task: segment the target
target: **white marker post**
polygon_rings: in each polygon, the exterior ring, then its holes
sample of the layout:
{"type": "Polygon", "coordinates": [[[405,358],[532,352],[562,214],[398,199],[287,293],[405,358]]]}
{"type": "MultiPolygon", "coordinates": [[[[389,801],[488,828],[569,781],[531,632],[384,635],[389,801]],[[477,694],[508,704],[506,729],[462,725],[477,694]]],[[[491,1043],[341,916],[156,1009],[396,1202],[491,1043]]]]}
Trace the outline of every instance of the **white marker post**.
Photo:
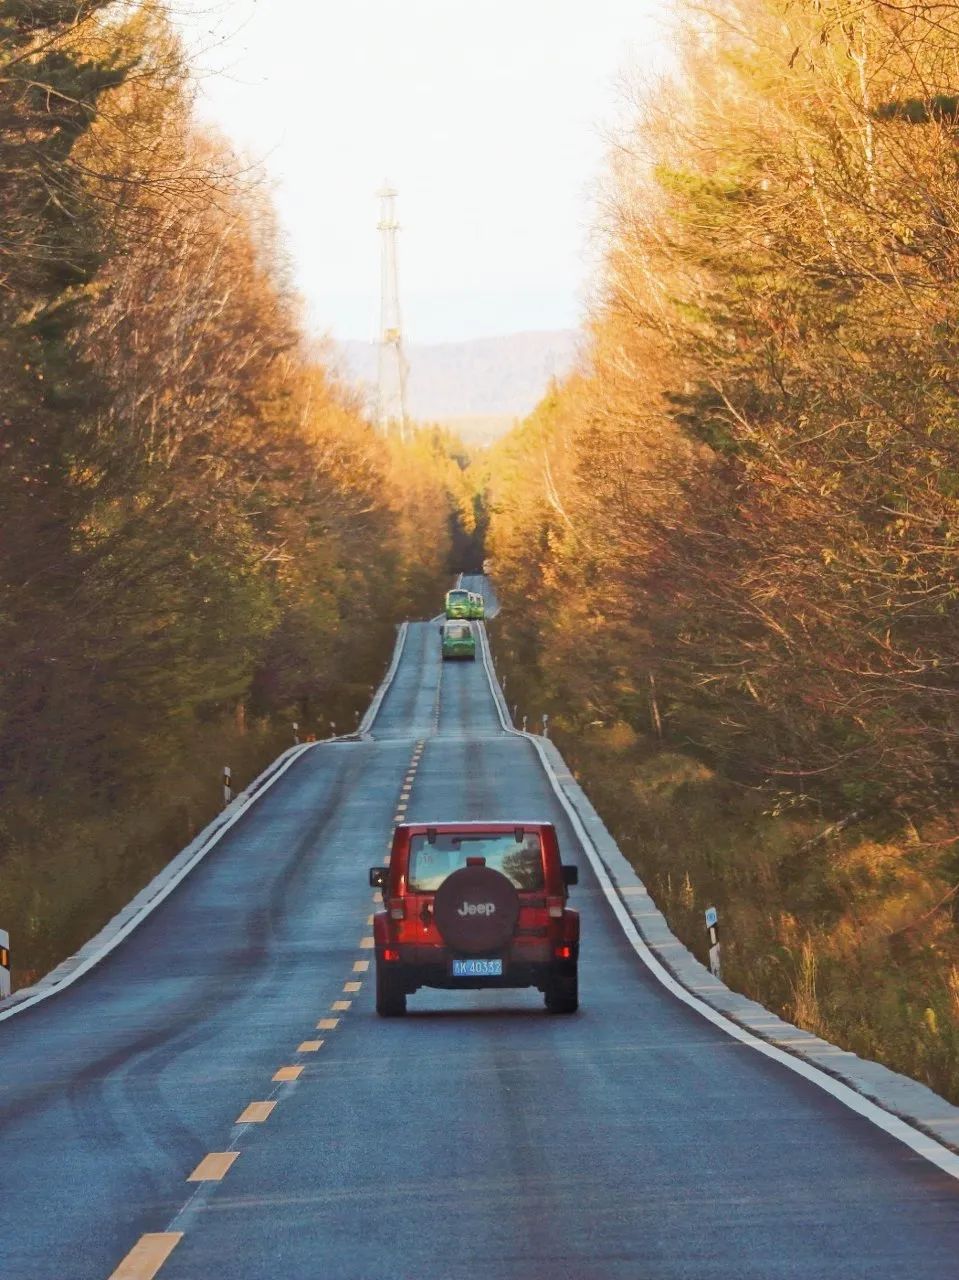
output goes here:
{"type": "Polygon", "coordinates": [[[232,774],[230,766],[225,765],[223,771],[223,793],[224,807],[230,804],[233,798],[232,783],[232,774]]]}
{"type": "Polygon", "coordinates": [[[526,714],[522,717],[523,733],[527,732],[527,720],[528,718],[526,714]]]}
{"type": "Polygon", "coordinates": [[[9,942],[9,932],[0,929],[0,1000],[8,998],[11,994],[12,987],[9,942]]]}
{"type": "Polygon", "coordinates": [[[705,920],[710,939],[709,956],[709,964],[710,972],[717,978],[721,978],[720,945],[718,931],[718,913],[716,907],[710,907],[705,912],[705,920]]]}
{"type": "Polygon", "coordinates": [[[300,740],[299,737],[299,726],[298,722],[293,722],[292,725],[293,735],[293,739],[294,745],[298,745],[300,740]]]}
{"type": "Polygon", "coordinates": [[[547,713],[543,713],[542,717],[543,731],[543,737],[548,738],[548,725],[549,717],[547,713]]]}

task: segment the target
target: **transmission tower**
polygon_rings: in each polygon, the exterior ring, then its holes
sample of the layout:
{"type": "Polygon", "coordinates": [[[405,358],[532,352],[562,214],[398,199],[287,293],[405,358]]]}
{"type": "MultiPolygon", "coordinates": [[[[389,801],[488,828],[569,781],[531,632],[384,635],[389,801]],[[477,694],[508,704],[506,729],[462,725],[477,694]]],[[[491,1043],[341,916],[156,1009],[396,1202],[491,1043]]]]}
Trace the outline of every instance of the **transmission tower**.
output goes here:
{"type": "Polygon", "coordinates": [[[378,365],[377,422],[382,433],[398,430],[401,439],[406,439],[408,434],[406,384],[408,368],[403,349],[397,263],[397,233],[399,229],[395,209],[396,190],[387,183],[378,194],[380,201],[380,219],[377,227],[381,235],[381,318],[378,365]]]}

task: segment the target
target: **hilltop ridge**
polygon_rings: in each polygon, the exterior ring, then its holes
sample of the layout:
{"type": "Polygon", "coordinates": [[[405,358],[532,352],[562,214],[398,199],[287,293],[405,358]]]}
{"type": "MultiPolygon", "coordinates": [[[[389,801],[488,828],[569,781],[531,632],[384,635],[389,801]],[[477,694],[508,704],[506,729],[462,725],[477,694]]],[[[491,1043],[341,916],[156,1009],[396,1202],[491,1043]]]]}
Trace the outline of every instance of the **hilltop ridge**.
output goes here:
{"type": "MultiPolygon", "coordinates": [[[[419,421],[440,421],[460,429],[465,437],[479,441],[492,439],[508,430],[512,423],[531,412],[553,379],[562,379],[575,363],[578,335],[572,330],[525,332],[453,342],[409,345],[406,350],[410,368],[408,387],[410,415],[419,421]]],[[[348,340],[334,343],[334,350],[341,356],[343,376],[358,385],[372,406],[377,370],[377,346],[373,343],[348,340]]]]}

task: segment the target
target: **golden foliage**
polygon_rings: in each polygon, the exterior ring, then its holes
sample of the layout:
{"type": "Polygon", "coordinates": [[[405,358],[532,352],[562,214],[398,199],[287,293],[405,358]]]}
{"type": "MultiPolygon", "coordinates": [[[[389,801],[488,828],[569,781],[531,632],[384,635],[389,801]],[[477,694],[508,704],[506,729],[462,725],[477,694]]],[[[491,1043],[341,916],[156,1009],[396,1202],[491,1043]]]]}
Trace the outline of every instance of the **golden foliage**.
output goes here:
{"type": "Polygon", "coordinates": [[[505,606],[497,643],[514,691],[533,711],[546,710],[606,815],[619,821],[637,864],[692,939],[702,934],[682,900],[684,877],[736,918],[730,972],[751,991],[813,1026],[956,1092],[957,1024],[945,977],[955,964],[955,789],[959,776],[959,586],[959,385],[954,376],[959,343],[956,152],[959,106],[954,87],[959,11],[946,7],[714,0],[681,9],[676,75],[636,96],[634,119],[612,154],[604,205],[605,254],[582,369],[495,451],[490,482],[491,544],[505,606]],[[661,787],[660,739],[669,755],[696,756],[710,774],[661,787]],[[631,766],[591,732],[620,722],[638,733],[631,766]],[[815,829],[869,833],[836,859],[815,829]],[[776,833],[746,825],[753,798],[769,812],[776,833]],[[643,803],[648,809],[643,843],[630,836],[643,803]],[[696,823],[695,804],[704,794],[711,821],[696,823]],[[798,922],[787,944],[782,920],[798,922]]]}
{"type": "Polygon", "coordinates": [[[290,740],[294,719],[304,734],[350,729],[390,651],[395,621],[435,597],[447,572],[451,516],[464,502],[453,442],[417,436],[408,447],[376,435],[322,352],[304,340],[273,213],[254,173],[193,121],[189,75],[162,6],[85,3],[26,6],[0,24],[0,167],[0,397],[3,431],[0,500],[6,527],[0,547],[0,789],[3,795],[0,913],[24,965],[48,964],[82,939],[216,808],[219,762],[230,759],[241,782],[290,740]],[[38,888],[53,873],[62,881],[57,896],[38,888]]]}

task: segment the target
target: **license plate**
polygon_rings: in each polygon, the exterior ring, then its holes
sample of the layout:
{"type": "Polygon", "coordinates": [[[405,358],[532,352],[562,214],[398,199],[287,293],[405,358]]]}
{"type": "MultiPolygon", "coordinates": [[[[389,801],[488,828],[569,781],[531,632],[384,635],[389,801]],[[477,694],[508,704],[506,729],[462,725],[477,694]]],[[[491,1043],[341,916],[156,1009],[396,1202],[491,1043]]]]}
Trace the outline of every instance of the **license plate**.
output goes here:
{"type": "Polygon", "coordinates": [[[452,959],[452,977],[490,977],[503,975],[503,959],[452,959]]]}

